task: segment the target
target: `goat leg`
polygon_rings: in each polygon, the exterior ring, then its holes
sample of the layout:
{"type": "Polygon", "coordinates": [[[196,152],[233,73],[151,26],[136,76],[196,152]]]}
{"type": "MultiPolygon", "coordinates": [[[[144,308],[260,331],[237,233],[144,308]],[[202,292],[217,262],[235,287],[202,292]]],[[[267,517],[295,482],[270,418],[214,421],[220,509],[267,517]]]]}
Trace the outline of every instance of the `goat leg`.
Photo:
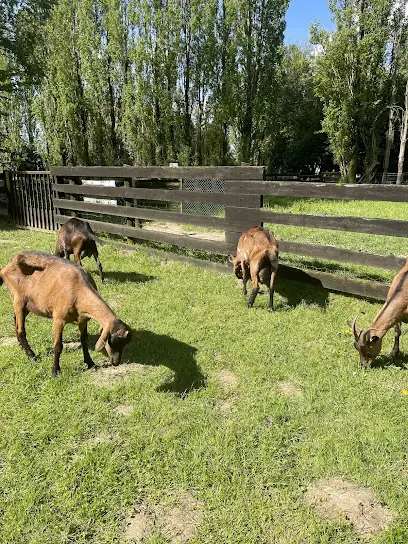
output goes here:
{"type": "Polygon", "coordinates": [[[54,351],[52,373],[52,377],[56,377],[60,370],[60,358],[62,351],[63,347],[62,338],[62,334],[64,326],[64,321],[61,319],[55,319],[53,327],[54,337],[54,351]]]}
{"type": "Polygon", "coordinates": [[[242,277],[243,285],[243,295],[246,296],[247,294],[247,283],[249,278],[247,272],[247,268],[244,262],[242,260],[241,262],[242,277]]]}
{"type": "Polygon", "coordinates": [[[80,331],[80,339],[82,347],[84,359],[84,363],[88,366],[88,369],[92,369],[95,365],[89,353],[88,346],[88,340],[87,321],[78,321],[78,327],[80,331]]]}
{"type": "Polygon", "coordinates": [[[269,312],[273,312],[273,308],[274,290],[274,283],[276,275],[276,270],[272,270],[270,283],[269,298],[269,306],[268,310],[269,312]]]}
{"type": "Polygon", "coordinates": [[[97,250],[96,249],[96,253],[94,253],[94,257],[98,267],[99,274],[101,281],[102,284],[104,284],[104,278],[103,271],[102,267],[97,250]]]}
{"type": "Polygon", "coordinates": [[[401,327],[400,323],[399,323],[395,325],[394,334],[394,345],[389,355],[389,356],[392,360],[396,355],[398,355],[400,350],[399,346],[399,342],[401,334],[401,327]]]}
{"type": "Polygon", "coordinates": [[[247,304],[248,308],[252,308],[253,305],[258,294],[260,289],[259,286],[258,275],[259,271],[256,267],[256,269],[250,270],[252,285],[252,291],[249,299],[247,304]]]}
{"type": "Polygon", "coordinates": [[[16,299],[14,302],[14,319],[16,330],[16,335],[19,343],[26,353],[29,359],[33,361],[37,361],[38,359],[28,343],[26,336],[25,323],[25,319],[28,313],[25,307],[16,299]]]}

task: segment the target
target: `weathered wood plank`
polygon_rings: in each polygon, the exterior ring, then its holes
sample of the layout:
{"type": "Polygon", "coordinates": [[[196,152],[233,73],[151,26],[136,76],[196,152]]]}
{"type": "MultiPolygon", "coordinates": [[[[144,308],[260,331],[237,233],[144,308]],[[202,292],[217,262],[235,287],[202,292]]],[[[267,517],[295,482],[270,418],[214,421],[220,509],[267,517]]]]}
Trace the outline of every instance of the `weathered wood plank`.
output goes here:
{"type": "MultiPolygon", "coordinates": [[[[228,254],[235,248],[223,242],[219,242],[211,240],[198,239],[187,235],[179,235],[155,231],[96,221],[88,220],[89,223],[94,230],[100,232],[105,232],[131,238],[146,240],[161,243],[178,246],[221,254],[228,254]]],[[[55,214],[55,221],[62,224],[69,220],[69,216],[55,214]]]]}
{"type": "Polygon", "coordinates": [[[240,181],[226,181],[227,184],[239,191],[249,194],[261,194],[267,196],[285,196],[330,199],[374,201],[408,202],[408,186],[385,185],[363,184],[332,184],[309,182],[262,181],[248,181],[244,183],[240,181]]]}
{"type": "Polygon", "coordinates": [[[179,167],[175,168],[169,167],[108,167],[94,166],[92,167],[55,167],[51,168],[51,174],[56,176],[67,177],[71,177],[76,176],[85,177],[126,178],[176,179],[224,179],[247,180],[262,180],[264,175],[264,167],[229,167],[225,166],[213,167],[179,167]]]}
{"type": "Polygon", "coordinates": [[[292,253],[317,258],[361,265],[393,270],[398,270],[404,266],[406,261],[406,257],[400,257],[392,255],[384,255],[370,254],[362,252],[342,249],[331,246],[316,245],[287,241],[279,240],[279,247],[281,252],[292,253]]]}
{"type": "Polygon", "coordinates": [[[139,208],[120,206],[108,206],[101,204],[97,204],[86,202],[75,201],[70,201],[63,199],[54,199],[54,204],[56,208],[109,215],[120,217],[131,217],[139,219],[170,222],[224,230],[235,232],[239,231],[247,224],[240,220],[234,221],[227,219],[210,216],[197,216],[175,212],[168,212],[144,208],[139,208]]]}
{"type": "MultiPolygon", "coordinates": [[[[349,216],[334,216],[284,213],[267,211],[260,211],[259,216],[262,221],[274,224],[281,224],[295,226],[352,232],[383,235],[387,236],[404,237],[408,237],[408,221],[368,218],[361,218],[349,216]]],[[[242,211],[242,218],[247,213],[244,208],[242,211]]]]}
{"type": "Polygon", "coordinates": [[[211,203],[231,206],[244,207],[254,201],[258,202],[259,197],[255,195],[216,193],[206,193],[171,190],[118,187],[91,186],[60,184],[53,184],[53,190],[59,193],[91,196],[131,198],[151,200],[186,202],[211,203]]]}

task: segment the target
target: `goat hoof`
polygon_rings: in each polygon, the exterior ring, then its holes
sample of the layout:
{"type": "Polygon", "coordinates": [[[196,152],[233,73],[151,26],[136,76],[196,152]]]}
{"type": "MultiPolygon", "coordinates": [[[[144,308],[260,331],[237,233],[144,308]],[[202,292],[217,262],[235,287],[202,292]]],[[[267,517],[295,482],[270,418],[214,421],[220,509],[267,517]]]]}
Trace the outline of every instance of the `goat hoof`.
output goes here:
{"type": "Polygon", "coordinates": [[[38,356],[33,353],[28,355],[29,360],[33,362],[39,362],[41,360],[39,356],[38,356]]]}
{"type": "Polygon", "coordinates": [[[54,371],[53,369],[52,374],[52,378],[57,378],[60,371],[58,370],[59,371],[54,371]]]}
{"type": "Polygon", "coordinates": [[[273,307],[269,307],[268,310],[268,312],[273,313],[274,312],[274,308],[273,307]]]}

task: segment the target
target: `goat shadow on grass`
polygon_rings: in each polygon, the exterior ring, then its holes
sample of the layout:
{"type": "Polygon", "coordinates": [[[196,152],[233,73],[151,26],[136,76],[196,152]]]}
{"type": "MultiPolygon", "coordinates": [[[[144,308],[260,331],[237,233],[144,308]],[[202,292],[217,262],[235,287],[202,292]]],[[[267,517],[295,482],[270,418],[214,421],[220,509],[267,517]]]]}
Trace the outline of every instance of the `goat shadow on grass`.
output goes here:
{"type": "MultiPolygon", "coordinates": [[[[196,361],[197,348],[178,340],[167,335],[160,335],[147,330],[132,330],[132,340],[125,348],[122,360],[123,363],[127,361],[150,366],[165,366],[172,370],[174,374],[172,378],[156,388],[156,391],[163,392],[172,392],[183,398],[187,396],[190,392],[206,387],[206,378],[202,373],[196,361]]],[[[99,337],[92,335],[91,341],[95,340],[99,337]]]]}
{"type": "Polygon", "coordinates": [[[322,308],[327,308],[329,301],[329,291],[323,287],[321,283],[318,279],[312,278],[300,270],[296,270],[297,278],[292,280],[288,278],[280,278],[278,273],[275,283],[275,289],[278,294],[287,299],[287,302],[282,304],[277,305],[277,309],[283,309],[282,306],[287,307],[294,308],[303,303],[309,305],[317,305],[322,308]]]}
{"type": "Polygon", "coordinates": [[[400,352],[397,356],[392,359],[387,355],[382,355],[377,357],[370,368],[374,370],[378,369],[382,369],[390,367],[396,367],[402,370],[408,370],[408,354],[400,352]]]}
{"type": "Polygon", "coordinates": [[[115,281],[122,282],[140,283],[144,283],[152,281],[157,277],[148,275],[140,274],[135,272],[113,271],[104,271],[104,275],[105,279],[111,279],[115,281]]]}

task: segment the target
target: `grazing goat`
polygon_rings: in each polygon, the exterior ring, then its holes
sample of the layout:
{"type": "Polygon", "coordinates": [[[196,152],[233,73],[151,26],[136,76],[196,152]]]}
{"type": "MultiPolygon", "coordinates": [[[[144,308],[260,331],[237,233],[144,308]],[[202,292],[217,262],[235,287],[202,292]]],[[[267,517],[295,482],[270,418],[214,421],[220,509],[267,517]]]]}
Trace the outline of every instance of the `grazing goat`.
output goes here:
{"type": "Polygon", "coordinates": [[[250,275],[252,283],[252,291],[248,303],[248,308],[251,308],[259,291],[259,283],[268,286],[270,295],[269,300],[269,311],[273,311],[274,283],[278,266],[278,243],[273,233],[261,227],[253,227],[241,235],[238,243],[236,256],[229,255],[229,261],[233,264],[235,274],[238,278],[243,280],[243,295],[247,295],[246,285],[250,275]]]}
{"type": "Polygon", "coordinates": [[[390,328],[394,327],[394,345],[389,356],[393,359],[399,352],[399,342],[401,334],[401,323],[408,323],[408,261],[395,277],[387,295],[386,301],[374,320],[370,328],[365,330],[356,328],[357,317],[361,314],[357,314],[353,321],[348,323],[352,328],[354,339],[354,347],[358,350],[360,357],[360,364],[366,367],[370,367],[381,350],[382,344],[382,339],[390,328]]]}
{"type": "Polygon", "coordinates": [[[105,243],[95,235],[88,223],[76,218],[72,218],[62,225],[59,231],[55,254],[69,260],[71,254],[73,254],[75,263],[82,266],[81,258],[94,256],[96,262],[98,267],[101,282],[104,283],[104,279],[102,267],[99,257],[96,242],[103,244],[105,243]]]}
{"type": "Polygon", "coordinates": [[[66,323],[74,323],[78,325],[85,364],[91,369],[94,365],[88,350],[87,339],[88,339],[87,322],[92,318],[101,324],[101,335],[95,347],[96,351],[100,351],[105,347],[111,362],[115,366],[119,364],[124,346],[131,340],[131,334],[128,328],[113,312],[100,296],[93,280],[81,267],[55,256],[38,252],[22,252],[13,258],[0,272],[0,285],[4,282],[12,297],[17,338],[20,344],[30,359],[36,360],[36,357],[27,341],[25,326],[25,319],[29,312],[54,319],[54,354],[52,376],[55,377],[60,370],[60,357],[62,350],[62,333],[66,323]]]}

